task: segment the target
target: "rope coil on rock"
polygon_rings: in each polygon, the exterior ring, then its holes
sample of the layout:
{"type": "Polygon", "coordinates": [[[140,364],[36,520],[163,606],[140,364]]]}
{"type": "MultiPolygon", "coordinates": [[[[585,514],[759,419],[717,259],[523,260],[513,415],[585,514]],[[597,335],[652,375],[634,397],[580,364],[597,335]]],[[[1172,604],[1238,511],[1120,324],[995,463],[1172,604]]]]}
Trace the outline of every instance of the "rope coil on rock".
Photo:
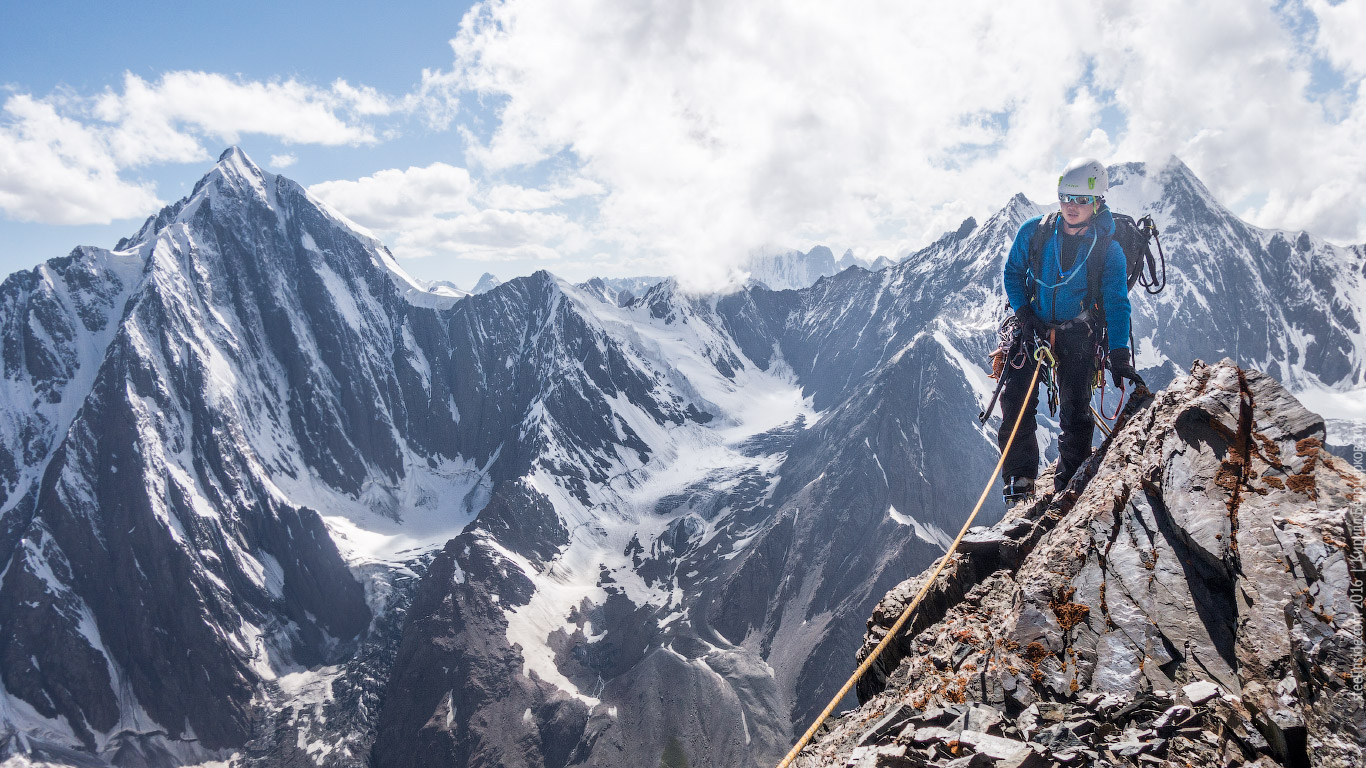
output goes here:
{"type": "MultiPolygon", "coordinates": [[[[776,768],[789,768],[800,752],[808,745],[818,729],[828,718],[838,704],[870,667],[885,648],[900,632],[956,550],[988,496],[996,477],[1000,472],[1021,423],[1025,410],[1021,407],[1000,458],[975,507],[965,521],[960,531],[919,591],[875,648],[859,666],[796,744],[776,768]]],[[[1034,354],[1036,362],[1029,386],[1030,391],[1037,385],[1040,372],[1046,361],[1050,366],[1054,362],[1052,354],[1041,349],[1034,354]]]]}

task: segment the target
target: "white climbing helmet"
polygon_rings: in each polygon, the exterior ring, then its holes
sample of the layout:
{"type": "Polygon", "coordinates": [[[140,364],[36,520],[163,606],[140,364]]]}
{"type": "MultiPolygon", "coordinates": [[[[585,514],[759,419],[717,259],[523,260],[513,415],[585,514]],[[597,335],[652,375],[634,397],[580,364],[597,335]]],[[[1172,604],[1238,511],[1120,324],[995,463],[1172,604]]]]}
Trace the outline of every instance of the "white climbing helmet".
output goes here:
{"type": "Polygon", "coordinates": [[[1066,167],[1059,179],[1058,188],[1058,195],[1093,195],[1102,196],[1108,191],[1108,174],[1104,165],[1095,159],[1087,158],[1079,158],[1071,161],[1066,167]]]}

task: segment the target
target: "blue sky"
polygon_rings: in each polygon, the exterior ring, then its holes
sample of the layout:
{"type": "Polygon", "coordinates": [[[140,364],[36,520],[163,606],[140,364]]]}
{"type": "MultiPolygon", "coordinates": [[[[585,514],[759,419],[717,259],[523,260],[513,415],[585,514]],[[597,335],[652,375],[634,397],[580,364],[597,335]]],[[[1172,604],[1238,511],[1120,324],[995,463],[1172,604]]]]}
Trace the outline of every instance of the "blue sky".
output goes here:
{"type": "Polygon", "coordinates": [[[675,273],[703,288],[733,281],[753,252],[825,244],[867,258],[903,255],[970,216],[987,216],[1018,191],[1045,202],[1058,167],[1077,154],[1114,162],[1180,157],[1236,212],[1260,226],[1313,231],[1338,242],[1366,242],[1366,109],[1359,98],[1366,66],[1357,31],[1366,26],[1366,0],[1152,2],[1132,9],[1074,0],[1049,0],[1027,7],[853,0],[845,4],[766,0],[737,5],[716,0],[499,0],[483,3],[406,2],[401,9],[359,2],[265,4],[0,2],[0,273],[26,268],[80,244],[110,246],[158,208],[186,193],[227,144],[238,144],[261,166],[290,177],[380,237],[414,276],[471,285],[484,270],[505,278],[545,267],[566,277],[675,273]]]}

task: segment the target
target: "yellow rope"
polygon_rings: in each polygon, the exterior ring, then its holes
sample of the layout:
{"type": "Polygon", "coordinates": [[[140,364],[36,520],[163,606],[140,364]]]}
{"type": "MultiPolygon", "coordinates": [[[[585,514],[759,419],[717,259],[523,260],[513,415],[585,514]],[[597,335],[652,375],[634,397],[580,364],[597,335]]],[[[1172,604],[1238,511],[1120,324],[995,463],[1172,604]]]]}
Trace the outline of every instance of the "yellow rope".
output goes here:
{"type": "Polygon", "coordinates": [[[1108,423],[1093,405],[1091,411],[1096,420],[1095,423],[1101,430],[1106,438],[1110,435],[1112,430],[1108,423]]]}
{"type": "MultiPolygon", "coordinates": [[[[930,588],[960,543],[986,499],[1012,445],[1026,409],[1021,407],[1001,456],[976,505],[952,543],[918,593],[884,637],[841,688],[798,742],[776,768],[788,768],[843,698],[862,676],[901,629],[930,588]]],[[[1044,346],[1035,355],[1036,363],[1027,392],[1032,391],[1037,384],[1039,373],[1047,357],[1050,366],[1054,361],[1051,352],[1044,346]]]]}

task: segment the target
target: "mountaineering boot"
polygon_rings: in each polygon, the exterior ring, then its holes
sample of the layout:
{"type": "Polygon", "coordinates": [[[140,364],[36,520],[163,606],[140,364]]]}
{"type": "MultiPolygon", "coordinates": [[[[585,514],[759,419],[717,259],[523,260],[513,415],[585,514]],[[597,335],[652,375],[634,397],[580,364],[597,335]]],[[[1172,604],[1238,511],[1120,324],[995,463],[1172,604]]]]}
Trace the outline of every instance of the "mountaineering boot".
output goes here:
{"type": "Polygon", "coordinates": [[[1033,495],[1035,483],[1034,478],[1024,477],[1006,478],[1003,493],[1003,499],[1009,506],[1017,502],[1033,495]]]}

